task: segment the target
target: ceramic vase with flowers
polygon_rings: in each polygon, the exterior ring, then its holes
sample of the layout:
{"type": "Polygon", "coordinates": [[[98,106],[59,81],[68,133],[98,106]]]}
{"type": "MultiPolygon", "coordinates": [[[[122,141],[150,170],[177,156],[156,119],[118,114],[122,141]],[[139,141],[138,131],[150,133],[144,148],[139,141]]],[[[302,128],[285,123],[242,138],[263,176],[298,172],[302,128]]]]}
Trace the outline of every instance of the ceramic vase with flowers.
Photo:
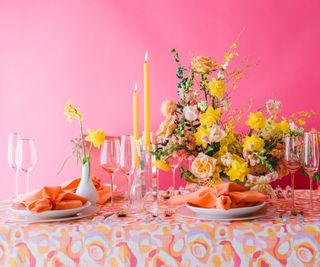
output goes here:
{"type": "Polygon", "coordinates": [[[99,148],[103,143],[105,139],[105,133],[103,130],[99,129],[96,130],[88,129],[88,135],[84,138],[83,127],[83,116],[78,107],[75,107],[69,100],[65,106],[65,114],[69,123],[71,123],[74,118],[79,122],[80,130],[80,135],[81,145],[80,147],[81,151],[78,155],[78,160],[81,161],[82,167],[82,173],[80,182],[77,188],[76,193],[85,197],[93,204],[97,203],[98,198],[98,194],[96,189],[93,183],[91,175],[91,168],[90,164],[91,150],[92,146],[99,148]],[[86,141],[90,143],[89,149],[86,149],[85,143],[86,141]]]}

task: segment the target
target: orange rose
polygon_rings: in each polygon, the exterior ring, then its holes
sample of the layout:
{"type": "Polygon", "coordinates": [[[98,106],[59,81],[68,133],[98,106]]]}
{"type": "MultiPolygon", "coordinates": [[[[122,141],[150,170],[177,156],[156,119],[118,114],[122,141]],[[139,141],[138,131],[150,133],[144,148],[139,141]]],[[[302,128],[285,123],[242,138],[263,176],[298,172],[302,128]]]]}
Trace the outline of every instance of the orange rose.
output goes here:
{"type": "Polygon", "coordinates": [[[216,163],[216,159],[208,156],[203,153],[199,153],[192,163],[191,167],[191,171],[197,178],[202,179],[209,179],[212,175],[215,169],[216,163]]]}
{"type": "Polygon", "coordinates": [[[216,65],[217,67],[217,63],[209,57],[203,56],[196,56],[192,58],[191,64],[196,71],[196,72],[200,73],[204,73],[206,74],[210,72],[216,65]]]}
{"type": "Polygon", "coordinates": [[[177,116],[169,116],[160,124],[160,128],[157,132],[157,136],[166,138],[170,136],[172,134],[176,127],[175,123],[176,117],[177,116]]]}
{"type": "Polygon", "coordinates": [[[162,102],[161,109],[161,113],[165,116],[167,117],[173,115],[177,108],[177,106],[175,102],[171,100],[164,100],[166,101],[162,102]]]}

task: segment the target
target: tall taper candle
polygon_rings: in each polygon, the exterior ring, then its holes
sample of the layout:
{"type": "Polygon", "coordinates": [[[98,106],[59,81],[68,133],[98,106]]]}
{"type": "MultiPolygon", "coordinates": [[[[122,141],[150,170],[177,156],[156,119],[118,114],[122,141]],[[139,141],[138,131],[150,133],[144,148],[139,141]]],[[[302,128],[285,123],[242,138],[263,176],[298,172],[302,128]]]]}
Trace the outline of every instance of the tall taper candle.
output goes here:
{"type": "Polygon", "coordinates": [[[148,52],[145,53],[144,72],[144,144],[147,150],[148,149],[149,151],[150,147],[150,100],[149,81],[149,77],[148,58],[148,52]]]}

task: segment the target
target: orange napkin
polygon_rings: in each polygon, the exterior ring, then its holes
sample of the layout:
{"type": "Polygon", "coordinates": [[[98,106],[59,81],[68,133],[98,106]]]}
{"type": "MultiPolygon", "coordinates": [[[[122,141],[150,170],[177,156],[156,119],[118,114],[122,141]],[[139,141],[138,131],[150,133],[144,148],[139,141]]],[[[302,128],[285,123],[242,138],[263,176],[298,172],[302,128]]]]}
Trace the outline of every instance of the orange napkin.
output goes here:
{"type": "Polygon", "coordinates": [[[267,200],[267,196],[259,192],[255,191],[250,191],[247,187],[234,183],[230,182],[228,183],[223,183],[218,185],[214,188],[208,187],[204,187],[197,191],[193,193],[187,195],[177,196],[172,197],[169,201],[169,205],[181,205],[185,203],[198,207],[207,208],[217,208],[226,210],[231,208],[235,208],[253,206],[259,202],[267,200]]]}
{"type": "Polygon", "coordinates": [[[60,210],[76,208],[81,207],[87,202],[86,198],[71,192],[63,190],[61,186],[55,187],[44,187],[43,189],[35,191],[24,196],[20,200],[20,205],[21,203],[26,209],[32,213],[37,213],[50,210],[60,210]]]}
{"type": "MultiPolygon", "coordinates": [[[[105,185],[101,184],[101,180],[99,178],[95,177],[92,178],[93,182],[98,194],[98,199],[97,203],[102,205],[106,203],[111,196],[111,186],[109,185],[105,185]]],[[[76,178],[76,179],[69,181],[66,182],[60,185],[62,186],[64,190],[68,191],[72,191],[75,192],[80,182],[80,178],[76,178]]]]}

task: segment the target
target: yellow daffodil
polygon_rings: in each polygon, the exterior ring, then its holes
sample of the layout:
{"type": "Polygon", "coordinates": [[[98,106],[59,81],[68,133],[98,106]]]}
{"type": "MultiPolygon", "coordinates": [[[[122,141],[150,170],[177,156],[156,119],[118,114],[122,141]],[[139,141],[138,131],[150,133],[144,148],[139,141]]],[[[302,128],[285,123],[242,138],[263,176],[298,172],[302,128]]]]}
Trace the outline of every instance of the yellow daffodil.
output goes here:
{"type": "Polygon", "coordinates": [[[262,113],[263,112],[258,112],[254,113],[250,112],[248,120],[246,121],[246,125],[247,125],[253,129],[257,131],[265,127],[266,122],[266,118],[265,117],[262,113]]]}
{"type": "Polygon", "coordinates": [[[221,115],[221,111],[220,108],[216,109],[212,109],[214,108],[211,106],[209,107],[208,107],[205,113],[200,114],[200,122],[202,126],[205,126],[210,128],[214,124],[218,121],[219,121],[221,115]]]}
{"type": "Polygon", "coordinates": [[[264,148],[264,140],[256,135],[254,134],[251,136],[247,136],[244,138],[244,142],[243,147],[244,145],[244,150],[250,152],[255,151],[259,152],[263,150],[264,148]]]}
{"type": "Polygon", "coordinates": [[[156,168],[161,170],[164,171],[170,171],[170,166],[166,161],[160,160],[156,160],[155,162],[155,166],[156,168]]]}
{"type": "Polygon", "coordinates": [[[197,129],[197,131],[194,135],[196,139],[196,144],[199,146],[203,146],[201,147],[206,148],[208,144],[209,140],[210,129],[206,128],[202,126],[199,126],[197,129]]]}
{"type": "Polygon", "coordinates": [[[87,141],[92,143],[94,147],[99,148],[104,143],[106,134],[105,133],[103,130],[99,129],[96,130],[88,129],[88,134],[85,139],[87,141]]]}
{"type": "Polygon", "coordinates": [[[226,89],[226,87],[222,80],[217,79],[213,78],[211,82],[209,82],[208,86],[210,90],[210,94],[219,98],[222,98],[224,93],[226,89]]]}
{"type": "Polygon", "coordinates": [[[249,172],[248,166],[246,161],[242,160],[241,161],[237,160],[233,160],[232,163],[230,170],[227,173],[227,174],[230,178],[231,181],[240,180],[238,181],[244,182],[246,179],[246,177],[249,172]]]}
{"type": "Polygon", "coordinates": [[[281,132],[286,134],[287,133],[289,132],[290,128],[290,126],[287,120],[285,119],[284,118],[281,122],[277,123],[275,123],[275,126],[277,130],[281,132]]]}
{"type": "Polygon", "coordinates": [[[73,118],[75,118],[80,122],[82,122],[83,118],[83,116],[78,107],[73,106],[71,100],[70,100],[65,104],[64,113],[64,114],[67,118],[68,122],[70,122],[71,123],[73,118]]]}

